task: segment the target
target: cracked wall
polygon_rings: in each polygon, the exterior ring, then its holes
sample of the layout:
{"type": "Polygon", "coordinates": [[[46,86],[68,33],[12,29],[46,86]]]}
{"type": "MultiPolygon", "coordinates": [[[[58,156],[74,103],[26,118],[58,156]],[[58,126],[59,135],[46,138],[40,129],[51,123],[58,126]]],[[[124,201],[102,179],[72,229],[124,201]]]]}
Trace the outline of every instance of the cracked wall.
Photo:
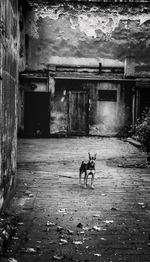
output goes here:
{"type": "Polygon", "coordinates": [[[6,1],[2,0],[0,4],[0,19],[1,23],[0,30],[0,35],[1,39],[0,44],[0,68],[2,80],[1,78],[0,83],[0,129],[1,133],[0,154],[1,165],[0,174],[1,172],[0,181],[0,209],[6,204],[12,193],[15,186],[16,164],[17,138],[17,99],[18,77],[18,46],[19,42],[18,33],[18,8],[17,1],[12,0],[6,1]]]}
{"type": "Polygon", "coordinates": [[[127,4],[102,6],[104,5],[86,5],[59,4],[51,6],[35,7],[28,15],[26,25],[26,32],[29,37],[28,69],[44,69],[49,63],[62,64],[96,64],[100,61],[104,65],[122,65],[125,56],[131,55],[136,57],[136,64],[142,66],[148,66],[150,63],[147,54],[150,53],[150,32],[149,28],[150,24],[150,5],[134,5],[130,6],[127,4]]]}

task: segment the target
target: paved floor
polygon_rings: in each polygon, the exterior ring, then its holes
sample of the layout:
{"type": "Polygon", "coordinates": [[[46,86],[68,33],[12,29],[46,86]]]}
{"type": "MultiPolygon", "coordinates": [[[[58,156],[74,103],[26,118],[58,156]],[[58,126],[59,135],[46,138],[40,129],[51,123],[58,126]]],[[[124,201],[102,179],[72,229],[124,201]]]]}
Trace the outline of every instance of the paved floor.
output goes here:
{"type": "Polygon", "coordinates": [[[19,140],[18,149],[18,167],[17,192],[11,204],[10,209],[21,217],[21,221],[18,225],[20,228],[14,237],[14,247],[15,253],[12,252],[12,257],[19,262],[34,261],[42,262],[49,261],[85,261],[116,262],[120,261],[137,262],[150,262],[150,169],[145,166],[145,154],[130,144],[121,140],[114,138],[70,138],[68,139],[23,139],[19,140]],[[78,171],[81,161],[88,159],[88,152],[97,153],[96,168],[95,189],[93,190],[89,187],[86,189],[78,185],[78,171]]]}

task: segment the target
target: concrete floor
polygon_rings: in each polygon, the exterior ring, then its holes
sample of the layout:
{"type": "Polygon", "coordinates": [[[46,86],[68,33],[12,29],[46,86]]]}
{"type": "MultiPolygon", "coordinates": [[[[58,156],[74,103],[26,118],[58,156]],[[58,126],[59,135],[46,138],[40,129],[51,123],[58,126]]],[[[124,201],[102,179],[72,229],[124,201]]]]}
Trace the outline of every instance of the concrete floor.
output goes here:
{"type": "Polygon", "coordinates": [[[18,141],[18,168],[17,189],[16,194],[10,206],[10,210],[21,217],[16,234],[13,238],[12,251],[11,257],[16,259],[19,262],[33,262],[58,261],[86,261],[115,262],[119,261],[138,262],[150,262],[150,169],[145,166],[146,155],[130,144],[121,140],[114,138],[69,138],[65,139],[22,139],[18,141]],[[95,185],[94,191],[89,187],[86,189],[78,185],[78,171],[81,161],[88,159],[88,152],[97,153],[95,185]]]}

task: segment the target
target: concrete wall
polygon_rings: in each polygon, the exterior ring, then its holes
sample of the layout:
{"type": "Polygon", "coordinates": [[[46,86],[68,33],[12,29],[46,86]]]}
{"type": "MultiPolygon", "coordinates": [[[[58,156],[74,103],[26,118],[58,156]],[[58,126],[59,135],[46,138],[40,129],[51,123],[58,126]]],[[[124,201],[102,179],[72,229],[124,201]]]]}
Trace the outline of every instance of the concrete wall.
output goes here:
{"type": "Polygon", "coordinates": [[[139,65],[150,65],[149,58],[147,55],[150,51],[149,27],[150,21],[150,6],[147,4],[131,5],[122,3],[113,5],[111,4],[100,5],[88,4],[84,5],[79,3],[75,5],[70,3],[66,4],[59,4],[33,8],[32,12],[29,12],[26,21],[26,33],[29,39],[28,58],[27,68],[36,70],[46,68],[48,64],[84,64],[88,65],[93,64],[97,64],[102,61],[102,65],[122,65],[125,56],[135,56],[135,62],[139,65]]]}
{"type": "Polygon", "coordinates": [[[16,164],[16,158],[17,140],[16,136],[17,132],[17,98],[18,76],[18,52],[19,48],[18,11],[18,6],[17,1],[13,0],[2,0],[0,3],[0,24],[1,22],[0,31],[1,36],[0,49],[0,70],[1,74],[0,87],[0,131],[1,129],[0,138],[0,197],[0,209],[6,204],[15,186],[16,164]]]}

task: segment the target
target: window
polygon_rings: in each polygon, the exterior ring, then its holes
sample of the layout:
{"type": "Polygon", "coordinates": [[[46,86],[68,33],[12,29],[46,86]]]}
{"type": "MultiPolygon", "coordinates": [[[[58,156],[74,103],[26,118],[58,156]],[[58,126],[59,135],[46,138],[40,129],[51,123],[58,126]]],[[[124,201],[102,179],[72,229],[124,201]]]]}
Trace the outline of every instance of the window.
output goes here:
{"type": "Polygon", "coordinates": [[[117,90],[98,90],[98,100],[101,101],[112,101],[116,102],[117,100],[117,90]]]}

